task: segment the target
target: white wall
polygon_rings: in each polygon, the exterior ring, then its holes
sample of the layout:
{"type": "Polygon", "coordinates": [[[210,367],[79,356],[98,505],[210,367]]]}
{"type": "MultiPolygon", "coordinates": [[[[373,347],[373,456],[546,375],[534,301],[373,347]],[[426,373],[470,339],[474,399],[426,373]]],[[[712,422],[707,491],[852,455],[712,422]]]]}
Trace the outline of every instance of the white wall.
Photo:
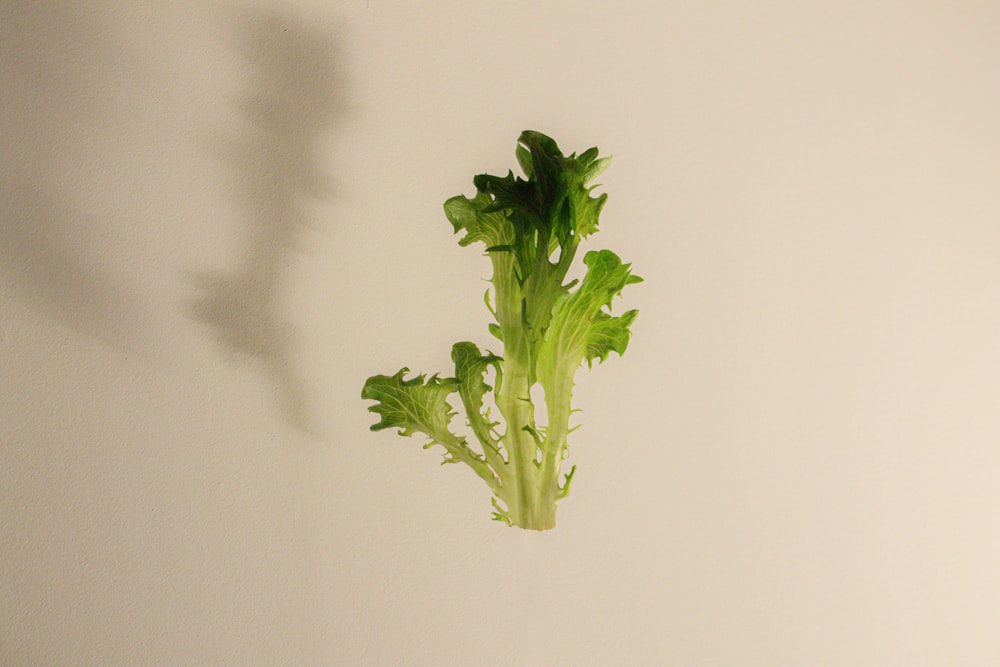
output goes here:
{"type": "Polygon", "coordinates": [[[1000,233],[1000,6],[990,2],[478,2],[460,1],[76,2],[9,0],[0,6],[3,153],[0,231],[0,663],[14,665],[148,664],[455,665],[983,665],[1000,663],[1000,233]],[[387,432],[374,434],[359,391],[367,375],[398,370],[446,371],[452,341],[489,341],[481,298],[489,268],[475,250],[459,248],[439,207],[449,195],[472,192],[471,175],[513,167],[514,139],[526,127],[548,132],[569,152],[596,144],[616,158],[604,181],[610,199],[592,246],[613,248],[645,278],[621,303],[642,309],[628,354],[580,377],[581,422],[571,453],[580,470],[553,532],[531,535],[490,522],[487,489],[472,475],[387,432]]]}

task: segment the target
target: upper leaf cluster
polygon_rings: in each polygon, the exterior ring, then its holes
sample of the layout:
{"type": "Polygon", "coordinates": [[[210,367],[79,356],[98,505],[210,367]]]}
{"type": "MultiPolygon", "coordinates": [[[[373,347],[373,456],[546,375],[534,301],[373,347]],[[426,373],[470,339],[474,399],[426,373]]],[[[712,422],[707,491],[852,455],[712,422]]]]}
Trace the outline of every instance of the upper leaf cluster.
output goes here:
{"type": "Polygon", "coordinates": [[[473,181],[479,193],[487,195],[491,201],[483,210],[485,214],[503,212],[513,228],[513,240],[487,248],[493,251],[510,250],[516,258],[521,282],[527,280],[547,263],[558,247],[560,251],[556,264],[564,277],[580,240],[597,231],[599,216],[608,195],[591,196],[593,181],[609,164],[611,158],[598,158],[598,150],[595,146],[578,155],[565,156],[552,138],[536,131],[525,131],[520,136],[516,154],[526,178],[515,176],[511,170],[503,177],[486,174],[477,175],[473,181]]]}
{"type": "Polygon", "coordinates": [[[629,326],[637,313],[630,312],[614,319],[604,308],[626,283],[639,281],[609,250],[585,259],[589,272],[582,285],[574,293],[565,281],[580,241],[596,231],[607,194],[593,195],[595,178],[607,168],[611,158],[600,158],[596,146],[579,154],[564,155],[554,140],[537,131],[522,132],[515,153],[525,177],[482,174],[473,179],[478,192],[473,199],[458,195],[445,203],[445,212],[456,232],[464,231],[460,245],[483,242],[493,259],[497,306],[493,312],[499,323],[490,329],[507,345],[527,351],[531,381],[537,378],[537,361],[545,355],[547,363],[569,363],[574,371],[582,360],[605,359],[610,349],[622,353],[629,339],[629,326]],[[609,298],[599,297],[597,283],[608,280],[611,274],[620,285],[609,298]],[[559,345],[552,341],[559,336],[573,338],[573,365],[565,339],[559,345]],[[558,332],[548,333],[554,314],[563,312],[558,332]]]}

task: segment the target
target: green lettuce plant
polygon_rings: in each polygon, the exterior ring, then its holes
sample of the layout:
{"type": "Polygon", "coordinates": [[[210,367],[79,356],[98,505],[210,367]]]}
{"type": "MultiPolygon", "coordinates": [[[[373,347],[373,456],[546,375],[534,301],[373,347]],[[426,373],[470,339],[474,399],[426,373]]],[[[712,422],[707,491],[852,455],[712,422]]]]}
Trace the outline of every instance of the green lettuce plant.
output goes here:
{"type": "Polygon", "coordinates": [[[374,375],[365,382],[361,398],[377,401],[368,409],[381,417],[371,430],[394,428],[407,437],[419,432],[429,439],[425,447],[443,446],[445,463],[465,463],[491,488],[495,519],[525,529],[545,530],[555,526],[556,504],[569,493],[575,465],[564,475],[560,469],[567,454],[574,375],[583,362],[604,361],[610,352],[625,353],[636,309],[614,317],[610,311],[611,301],[629,284],[642,281],[610,250],[588,251],[582,259],[587,271],[581,281],[565,279],[582,241],[598,230],[598,219],[608,195],[592,196],[593,181],[608,165],[610,158],[599,158],[597,147],[566,157],[552,139],[538,132],[526,131],[520,136],[515,154],[525,177],[481,175],[475,177],[476,194],[472,199],[460,195],[445,201],[444,210],[456,233],[461,233],[460,246],[482,243],[493,265],[492,287],[484,297],[493,319],[488,329],[503,345],[502,355],[482,351],[472,342],[457,342],[453,347],[454,377],[420,375],[407,379],[407,367],[392,375],[374,375]],[[450,400],[461,404],[476,447],[450,427],[457,412],[450,400]],[[545,424],[539,422],[531,389],[540,385],[545,407],[545,424]]]}

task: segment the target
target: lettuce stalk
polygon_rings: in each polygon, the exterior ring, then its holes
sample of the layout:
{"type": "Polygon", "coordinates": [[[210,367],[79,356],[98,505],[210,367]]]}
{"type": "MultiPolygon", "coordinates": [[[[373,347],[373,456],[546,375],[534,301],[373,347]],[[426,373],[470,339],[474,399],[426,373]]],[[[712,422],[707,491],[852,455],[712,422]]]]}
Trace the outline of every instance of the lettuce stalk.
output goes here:
{"type": "Polygon", "coordinates": [[[445,201],[444,211],[463,247],[481,242],[493,266],[492,287],[484,297],[493,319],[488,331],[503,344],[502,355],[482,351],[472,342],[457,342],[451,350],[456,373],[451,377],[418,375],[407,380],[407,367],[392,375],[374,375],[365,382],[361,398],[377,401],[368,409],[381,417],[371,430],[394,428],[407,437],[419,432],[429,439],[425,447],[443,446],[445,463],[465,463],[488,485],[493,494],[494,519],[519,528],[543,530],[555,527],[557,502],[568,495],[576,466],[564,474],[561,466],[567,456],[575,372],[585,363],[603,362],[612,350],[623,355],[629,341],[637,310],[612,315],[611,302],[629,284],[642,282],[613,251],[588,251],[582,259],[587,271],[582,281],[565,281],[582,241],[598,230],[598,219],[608,195],[593,196],[594,180],[608,165],[611,158],[600,158],[596,147],[579,154],[564,155],[552,139],[538,132],[525,130],[519,138],[515,154],[525,177],[481,175],[474,177],[475,197],[458,196],[445,201]],[[476,446],[450,429],[457,411],[449,401],[460,402],[476,446]],[[545,424],[539,423],[531,390],[538,385],[544,397],[545,424]],[[494,421],[493,406],[500,416],[494,421]]]}

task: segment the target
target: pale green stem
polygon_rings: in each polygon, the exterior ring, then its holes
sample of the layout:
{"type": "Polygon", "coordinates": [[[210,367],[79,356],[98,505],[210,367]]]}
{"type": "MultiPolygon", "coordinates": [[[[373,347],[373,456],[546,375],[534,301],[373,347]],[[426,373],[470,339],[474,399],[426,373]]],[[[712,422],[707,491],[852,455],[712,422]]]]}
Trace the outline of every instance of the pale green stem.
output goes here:
{"type": "Polygon", "coordinates": [[[553,382],[553,386],[544,386],[548,423],[540,476],[541,492],[546,501],[554,503],[559,494],[559,476],[561,465],[567,445],[574,373],[567,373],[553,382]]]}
{"type": "MultiPolygon", "coordinates": [[[[505,369],[503,385],[497,400],[497,405],[507,426],[504,441],[509,460],[508,464],[513,468],[511,495],[508,499],[510,520],[520,527],[532,527],[532,516],[536,498],[535,480],[536,476],[536,444],[532,435],[524,427],[533,425],[534,409],[531,402],[526,363],[522,360],[505,356],[505,369]]],[[[512,351],[508,349],[506,353],[510,356],[512,351]]]]}
{"type": "Polygon", "coordinates": [[[434,440],[443,445],[456,461],[464,462],[482,479],[486,482],[495,493],[499,493],[501,486],[497,475],[484,459],[479,457],[471,450],[463,439],[450,433],[440,433],[433,436],[434,440]]]}

